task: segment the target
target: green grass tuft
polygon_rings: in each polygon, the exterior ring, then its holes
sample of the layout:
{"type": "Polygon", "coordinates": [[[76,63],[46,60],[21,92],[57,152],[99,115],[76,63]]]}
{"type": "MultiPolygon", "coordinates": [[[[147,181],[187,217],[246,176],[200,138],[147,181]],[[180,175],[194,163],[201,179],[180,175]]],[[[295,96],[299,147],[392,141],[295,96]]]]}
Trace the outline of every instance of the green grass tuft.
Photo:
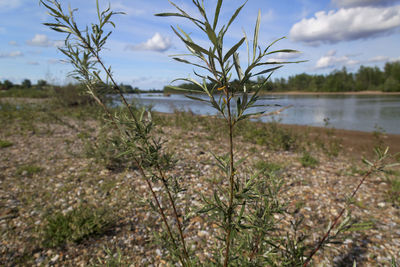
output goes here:
{"type": "Polygon", "coordinates": [[[0,148],[5,148],[9,147],[13,145],[13,143],[6,140],[1,140],[0,138],[0,148]]]}
{"type": "Polygon", "coordinates": [[[35,174],[37,174],[43,171],[43,168],[39,166],[33,165],[23,165],[19,167],[18,167],[16,171],[16,173],[18,176],[22,176],[31,177],[35,174]]]}
{"type": "Polygon", "coordinates": [[[43,245],[46,247],[54,247],[61,246],[69,242],[80,243],[87,238],[91,236],[100,235],[106,232],[114,222],[114,218],[111,212],[105,208],[99,208],[88,205],[86,206],[81,206],[65,214],[58,212],[54,214],[49,214],[45,219],[47,223],[43,230],[43,245]]]}
{"type": "Polygon", "coordinates": [[[309,167],[313,168],[319,165],[319,161],[310,154],[310,153],[306,151],[304,152],[303,152],[302,156],[299,160],[303,167],[309,167]]]}
{"type": "Polygon", "coordinates": [[[389,189],[387,193],[388,200],[394,204],[396,206],[400,207],[400,175],[398,175],[393,178],[387,180],[387,181],[389,185],[389,189]]]}
{"type": "Polygon", "coordinates": [[[261,171],[266,172],[277,172],[282,169],[282,166],[276,163],[264,161],[260,160],[255,163],[255,168],[261,171]]]}

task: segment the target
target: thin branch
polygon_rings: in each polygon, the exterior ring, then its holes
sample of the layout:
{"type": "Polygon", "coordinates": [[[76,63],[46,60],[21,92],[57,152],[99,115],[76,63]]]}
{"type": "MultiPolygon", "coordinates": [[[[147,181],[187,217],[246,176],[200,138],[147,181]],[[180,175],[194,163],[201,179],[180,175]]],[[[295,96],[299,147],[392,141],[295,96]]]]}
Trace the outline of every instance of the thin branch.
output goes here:
{"type": "MultiPolygon", "coordinates": [[[[317,245],[312,251],[305,261],[302,267],[306,267],[310,262],[313,256],[320,250],[324,243],[329,237],[331,232],[335,227],[338,223],[340,219],[343,215],[346,209],[346,207],[345,206],[335,218],[334,217],[333,223],[324,235],[322,239],[319,241],[317,245]]],[[[361,186],[365,181],[377,168],[377,162],[375,162],[375,163],[370,169],[362,178],[357,186],[351,195],[350,198],[354,198],[354,197],[360,188],[361,186]]]]}

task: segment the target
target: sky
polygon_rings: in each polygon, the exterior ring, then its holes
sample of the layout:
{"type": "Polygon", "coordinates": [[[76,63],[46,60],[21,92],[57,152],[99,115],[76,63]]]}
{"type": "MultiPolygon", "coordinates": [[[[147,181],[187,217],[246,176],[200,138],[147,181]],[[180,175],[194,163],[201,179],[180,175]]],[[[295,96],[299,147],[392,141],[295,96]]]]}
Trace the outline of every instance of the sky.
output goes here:
{"type": "MultiPolygon", "coordinates": [[[[287,37],[273,46],[272,50],[291,48],[302,52],[297,54],[275,54],[266,60],[308,60],[304,63],[287,65],[274,73],[272,78],[280,78],[302,73],[315,74],[327,74],[345,66],[349,72],[356,72],[361,65],[383,67],[385,63],[400,60],[400,1],[393,0],[249,0],[227,34],[225,44],[227,50],[243,37],[243,30],[251,40],[259,9],[262,17],[260,28],[259,46],[265,47],[277,38],[287,37]]],[[[127,13],[113,18],[116,26],[108,41],[102,55],[103,59],[107,65],[111,65],[116,79],[119,83],[129,84],[142,89],[160,89],[176,78],[194,77],[192,66],[172,60],[171,55],[186,53],[186,48],[169,27],[178,25],[192,36],[196,42],[207,47],[209,46],[205,35],[184,19],[178,18],[155,17],[155,13],[176,11],[167,0],[99,0],[101,8],[105,8],[110,4],[112,10],[127,13]]],[[[72,68],[69,64],[64,62],[65,56],[56,48],[63,44],[64,35],[48,29],[43,23],[52,21],[44,7],[39,4],[39,0],[0,0],[0,81],[7,79],[18,84],[24,79],[29,79],[33,82],[44,79],[55,84],[63,84],[73,81],[68,75],[72,68]]],[[[59,0],[65,8],[77,8],[76,19],[81,27],[96,21],[96,0],[59,0]]],[[[226,24],[230,17],[243,0],[224,0],[219,25],[226,24]]],[[[191,0],[174,0],[176,4],[195,16],[198,16],[191,0]]],[[[204,0],[206,8],[213,15],[217,0],[204,0]]],[[[246,45],[239,50],[242,64],[246,65],[247,59],[246,45]]]]}

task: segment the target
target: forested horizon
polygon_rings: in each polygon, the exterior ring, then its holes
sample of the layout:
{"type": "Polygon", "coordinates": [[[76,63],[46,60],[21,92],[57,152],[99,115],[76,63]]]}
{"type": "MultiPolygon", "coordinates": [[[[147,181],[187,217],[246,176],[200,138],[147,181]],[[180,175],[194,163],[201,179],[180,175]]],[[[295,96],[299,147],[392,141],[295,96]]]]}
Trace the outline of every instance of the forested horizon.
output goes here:
{"type": "MultiPolygon", "coordinates": [[[[400,92],[400,61],[395,62],[387,62],[382,70],[376,66],[372,67],[362,66],[355,73],[349,72],[345,66],[340,70],[335,70],[328,74],[311,74],[303,73],[294,75],[287,78],[277,78],[268,80],[260,90],[264,92],[351,92],[370,91],[393,92],[400,92]]],[[[34,85],[29,79],[25,79],[19,84],[15,84],[8,80],[0,81],[0,90],[8,90],[14,88],[31,88],[42,89],[51,84],[44,80],[40,80],[34,85]]],[[[122,83],[119,85],[124,93],[182,93],[182,92],[168,85],[161,89],[145,89],[122,83]]],[[[182,83],[173,87],[183,88],[195,91],[200,91],[197,85],[189,83],[182,83]]],[[[257,84],[261,84],[265,82],[266,77],[261,76],[255,81],[249,82],[249,87],[253,87],[257,84]]],[[[232,86],[236,86],[237,80],[231,82],[232,86]]]]}
{"type": "MultiPolygon", "coordinates": [[[[328,74],[323,75],[319,74],[311,74],[303,73],[294,75],[287,78],[282,78],[270,79],[261,90],[265,92],[286,92],[290,91],[307,92],[348,92],[371,91],[394,92],[400,92],[400,61],[395,62],[387,62],[382,70],[378,67],[361,66],[356,73],[348,72],[346,66],[339,70],[335,70],[328,74]]],[[[183,83],[175,87],[189,89],[195,91],[199,90],[195,84],[183,83]]],[[[252,81],[248,86],[252,86],[265,82],[266,77],[259,77],[256,81],[252,81]]],[[[164,92],[171,93],[178,93],[180,91],[169,86],[164,86],[164,92]]],[[[231,83],[235,87],[236,80],[231,83]]]]}

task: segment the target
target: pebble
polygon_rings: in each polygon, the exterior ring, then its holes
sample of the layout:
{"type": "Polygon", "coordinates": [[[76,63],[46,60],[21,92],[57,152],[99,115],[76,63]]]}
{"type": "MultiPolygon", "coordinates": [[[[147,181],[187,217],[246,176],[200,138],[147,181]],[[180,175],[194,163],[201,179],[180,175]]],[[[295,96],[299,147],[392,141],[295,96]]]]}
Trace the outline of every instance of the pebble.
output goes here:
{"type": "MultiPolygon", "coordinates": [[[[60,255],[57,249],[45,250],[33,254],[32,261],[26,265],[44,265],[50,260],[50,264],[62,266],[91,266],[98,257],[107,257],[104,248],[108,248],[114,256],[116,250],[120,250],[122,257],[128,261],[131,266],[161,266],[166,259],[161,258],[167,254],[164,248],[152,246],[150,242],[153,232],[162,231],[161,218],[136,200],[151,196],[146,185],[140,178],[140,174],[137,170],[124,173],[114,173],[88,159],[71,157],[66,151],[65,144],[60,144],[59,138],[73,137],[77,134],[66,127],[55,136],[43,135],[33,135],[31,140],[21,136],[13,152],[8,150],[4,152],[9,160],[5,161],[0,157],[0,196],[2,239],[0,247],[0,262],[5,266],[11,266],[15,259],[40,247],[40,231],[46,223],[46,213],[60,211],[69,212],[81,204],[90,203],[99,206],[108,206],[117,211],[115,217],[119,222],[109,233],[85,240],[82,244],[68,244],[60,255]],[[42,160],[40,165],[51,166],[46,172],[34,179],[21,177],[17,181],[14,175],[16,166],[38,159],[42,160]],[[106,195],[100,194],[102,188],[112,181],[117,185],[106,195]],[[2,219],[3,212],[17,217],[2,219]],[[64,186],[70,190],[53,190],[64,186]],[[41,144],[40,148],[35,148],[32,144],[41,144]],[[35,157],[31,156],[30,151],[35,151],[35,157]]],[[[289,201],[289,210],[295,210],[294,203],[305,203],[298,213],[305,217],[304,228],[310,236],[310,242],[318,240],[334,214],[339,212],[345,198],[357,184],[360,178],[344,174],[351,169],[353,163],[346,158],[325,159],[321,154],[321,165],[315,169],[303,168],[299,162],[297,151],[273,152],[255,144],[256,152],[249,153],[250,166],[259,160],[268,160],[285,165],[282,175],[285,183],[280,198],[289,201]]],[[[365,204],[365,209],[353,208],[352,217],[359,221],[373,221],[376,225],[371,229],[349,233],[349,237],[344,240],[344,245],[327,248],[316,256],[316,262],[324,262],[326,266],[332,266],[333,261],[340,261],[350,248],[366,249],[364,255],[372,255],[364,266],[387,266],[390,255],[396,255],[400,249],[400,211],[387,201],[385,193],[388,185],[373,183],[378,177],[371,177],[360,189],[357,200],[365,204]]],[[[188,190],[177,195],[182,200],[177,207],[181,213],[187,208],[195,212],[195,208],[202,204],[200,194],[209,194],[217,185],[208,180],[218,171],[208,150],[223,155],[223,143],[201,140],[203,147],[199,148],[196,138],[191,138],[192,143],[184,144],[185,133],[179,132],[174,128],[166,128],[165,130],[180,138],[175,146],[171,145],[178,161],[176,168],[170,171],[171,177],[182,177],[182,183],[188,190]]],[[[211,256],[209,248],[220,230],[217,224],[208,221],[206,216],[194,214],[185,227],[184,233],[187,238],[189,248],[193,249],[205,260],[211,256]]],[[[290,218],[283,215],[273,215],[283,229],[290,229],[290,218]]],[[[168,198],[159,196],[163,206],[168,208],[168,198]]],[[[164,192],[161,184],[155,184],[154,188],[157,193],[164,192]]],[[[82,143],[73,143],[77,150],[83,148],[82,143]]],[[[227,185],[223,178],[218,186],[227,185]]],[[[194,131],[191,136],[203,134],[194,131]]]]}

